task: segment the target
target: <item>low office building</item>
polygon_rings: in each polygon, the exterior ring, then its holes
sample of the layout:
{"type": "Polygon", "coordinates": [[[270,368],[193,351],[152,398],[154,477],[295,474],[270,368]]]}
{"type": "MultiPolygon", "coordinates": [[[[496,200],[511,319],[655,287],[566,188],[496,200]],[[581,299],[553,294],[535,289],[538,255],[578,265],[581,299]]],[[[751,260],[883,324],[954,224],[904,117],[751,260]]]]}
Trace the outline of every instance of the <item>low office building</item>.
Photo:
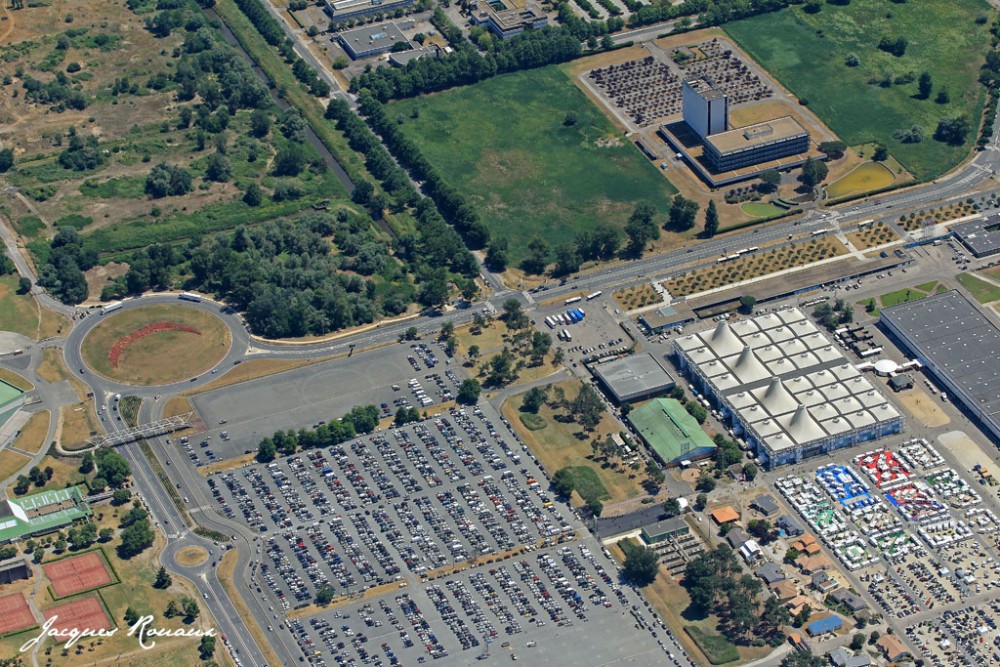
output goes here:
{"type": "Polygon", "coordinates": [[[7,585],[17,581],[30,579],[32,575],[32,569],[26,558],[22,557],[1,565],[0,566],[0,585],[7,585]]]}
{"type": "Polygon", "coordinates": [[[690,533],[690,526],[681,518],[677,517],[673,517],[642,528],[641,535],[642,539],[649,545],[654,545],[673,537],[678,537],[690,533]]]}
{"type": "Polygon", "coordinates": [[[408,44],[407,39],[393,22],[366,26],[356,29],[342,32],[337,35],[338,41],[345,51],[353,59],[357,59],[377,55],[391,51],[398,44],[408,44]]]}
{"type": "Polygon", "coordinates": [[[835,632],[843,627],[843,620],[838,616],[832,615],[827,617],[813,621],[806,628],[807,633],[812,637],[814,637],[828,633],[835,632]]]}
{"type": "Polygon", "coordinates": [[[390,53],[388,60],[391,65],[402,68],[411,62],[425,57],[440,58],[446,51],[435,44],[431,46],[418,48],[405,51],[390,53]]]}
{"type": "Polygon", "coordinates": [[[1000,443],[1000,329],[989,319],[959,290],[949,291],[882,310],[880,323],[912,355],[921,362],[953,400],[978,418],[995,443],[1000,443]]]}
{"type": "Polygon", "coordinates": [[[631,411],[627,417],[633,428],[664,465],[671,467],[712,456],[717,448],[714,442],[679,402],[673,399],[662,398],[653,400],[631,411]]]}
{"type": "Polygon", "coordinates": [[[675,380],[663,367],[652,354],[645,353],[591,366],[592,373],[615,401],[620,404],[641,400],[666,393],[675,386],[675,380]]]}
{"type": "Polygon", "coordinates": [[[349,19],[378,14],[388,14],[398,8],[406,7],[414,5],[414,0],[327,0],[324,11],[329,15],[334,22],[345,21],[349,19]]]}
{"type": "Polygon", "coordinates": [[[977,258],[985,257],[1000,253],[1000,214],[953,225],[949,229],[969,250],[977,258]]]}
{"type": "Polygon", "coordinates": [[[482,0],[471,4],[470,11],[471,20],[474,25],[487,28],[501,39],[505,40],[523,32],[527,29],[540,29],[548,25],[548,19],[546,15],[538,6],[528,3],[521,9],[508,0],[493,0],[489,2],[482,0]]]}
{"type": "Polygon", "coordinates": [[[809,149],[809,134],[791,115],[704,137],[704,159],[715,172],[725,172],[743,168],[786,157],[806,153],[809,149]]]}
{"type": "Polygon", "coordinates": [[[790,308],[731,323],[723,321],[715,328],[676,338],[672,343],[679,369],[691,378],[695,388],[720,405],[720,411],[738,436],[744,439],[766,467],[773,468],[900,432],[904,425],[902,416],[888,401],[798,308],[790,308]]]}

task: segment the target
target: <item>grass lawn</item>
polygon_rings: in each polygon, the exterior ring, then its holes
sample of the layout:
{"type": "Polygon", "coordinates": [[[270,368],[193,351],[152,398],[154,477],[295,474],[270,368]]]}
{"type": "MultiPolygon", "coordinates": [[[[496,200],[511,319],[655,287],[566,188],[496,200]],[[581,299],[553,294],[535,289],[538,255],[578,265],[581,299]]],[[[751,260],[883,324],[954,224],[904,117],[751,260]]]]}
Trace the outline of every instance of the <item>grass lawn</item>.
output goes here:
{"type": "Polygon", "coordinates": [[[746,214],[756,217],[768,217],[782,214],[786,211],[772,204],[766,203],[751,202],[742,205],[741,208],[746,214]]]}
{"type": "Polygon", "coordinates": [[[712,665],[719,665],[738,660],[740,656],[736,646],[720,635],[707,633],[697,626],[685,626],[684,630],[692,637],[712,665]]]}
{"type": "Polygon", "coordinates": [[[1000,288],[979,278],[967,273],[961,273],[956,276],[956,280],[978,301],[985,304],[995,301],[1000,300],[1000,288]]]}
{"type": "Polygon", "coordinates": [[[26,456],[8,449],[0,451],[0,480],[5,479],[19,472],[21,468],[29,463],[30,459],[26,456]]]}
{"type": "Polygon", "coordinates": [[[663,213],[669,208],[668,199],[677,190],[610,122],[571,81],[561,68],[554,66],[500,76],[472,85],[425,97],[390,103],[389,113],[402,119],[404,130],[448,182],[469,198],[493,233],[509,237],[513,265],[525,257],[527,241],[541,235],[553,246],[572,241],[578,232],[605,221],[622,228],[638,202],[647,201],[663,213]],[[568,113],[576,114],[576,124],[564,124],[568,113]],[[413,118],[414,108],[419,109],[419,117],[413,118]]]}
{"type": "Polygon", "coordinates": [[[87,334],[82,346],[83,359],[94,371],[118,381],[135,384],[156,385],[176,382],[205,372],[223,358],[229,348],[230,343],[228,330],[222,321],[205,311],[188,306],[160,305],[131,309],[108,317],[87,334]],[[122,353],[117,367],[112,365],[109,354],[119,340],[147,326],[159,322],[171,322],[193,327],[199,334],[183,331],[163,331],[141,337],[127,346],[122,353]]]}
{"type": "Polygon", "coordinates": [[[916,289],[906,288],[881,295],[880,300],[883,308],[887,308],[912,301],[918,300],[928,295],[916,289]]]}
{"type": "Polygon", "coordinates": [[[34,389],[34,385],[25,378],[10,370],[5,368],[0,368],[0,380],[1,380],[25,392],[30,391],[34,389]]]}
{"type": "Polygon", "coordinates": [[[534,366],[529,365],[530,357],[523,347],[519,348],[510,342],[516,331],[509,329],[503,321],[493,320],[490,324],[474,333],[475,329],[470,326],[456,328],[456,338],[458,345],[455,357],[464,361],[470,375],[483,381],[485,376],[484,369],[491,358],[502,351],[505,346],[515,355],[515,362],[524,361],[526,365],[518,371],[517,376],[512,385],[530,383],[558,372],[560,368],[551,364],[554,354],[551,350],[545,356],[541,364],[534,366]],[[468,351],[473,344],[479,347],[479,356],[475,359],[468,359],[468,351]]]}
{"type": "Polygon", "coordinates": [[[863,308],[866,313],[876,318],[880,316],[880,310],[878,307],[878,302],[876,298],[872,297],[872,298],[861,300],[856,303],[863,308]]]}
{"type": "Polygon", "coordinates": [[[931,281],[917,285],[915,288],[924,292],[928,293],[932,292],[939,282],[935,280],[936,281],[931,281]]]}
{"type": "MultiPolygon", "coordinates": [[[[523,425],[519,418],[523,394],[518,394],[507,400],[501,410],[550,475],[563,468],[573,466],[585,467],[594,471],[598,480],[604,487],[608,496],[608,503],[632,498],[644,492],[640,485],[644,477],[644,472],[633,473],[637,476],[633,480],[626,474],[610,467],[604,467],[588,458],[593,453],[589,441],[596,437],[603,438],[619,429],[613,418],[606,413],[594,433],[582,440],[575,435],[581,430],[579,424],[557,420],[557,413],[547,404],[542,406],[538,414],[546,420],[546,426],[536,431],[530,430],[523,425]]],[[[549,385],[561,387],[569,400],[577,396],[581,382],[574,380],[549,385]]]]}
{"type": "Polygon", "coordinates": [[[66,318],[39,307],[31,295],[17,293],[19,276],[15,273],[0,277],[0,330],[16,332],[36,340],[46,338],[61,333],[66,318]]]}
{"type": "Polygon", "coordinates": [[[546,427],[547,421],[539,415],[531,413],[521,413],[519,416],[521,423],[530,430],[535,431],[540,430],[546,427]]]}
{"type": "Polygon", "coordinates": [[[38,452],[44,445],[49,426],[50,414],[49,410],[43,410],[32,415],[22,427],[13,445],[15,448],[34,454],[38,452]]]}
{"type": "Polygon", "coordinates": [[[976,127],[982,105],[983,89],[975,80],[989,44],[988,24],[977,25],[974,20],[991,12],[983,0],[927,0],[898,4],[877,0],[855,0],[845,7],[823,3],[820,13],[807,15],[800,6],[725,24],[725,31],[801,100],[807,100],[810,108],[849,146],[878,140],[916,177],[930,180],[965,158],[975,137],[975,129],[964,147],[950,147],[931,138],[940,118],[965,113],[976,127]],[[930,100],[916,100],[917,82],[882,87],[867,81],[929,71],[934,85],[930,100]],[[909,42],[904,55],[897,58],[876,48],[881,37],[905,37],[909,42]],[[911,128],[915,123],[925,128],[925,139],[922,143],[904,144],[892,138],[894,130],[911,128]],[[943,87],[951,95],[948,104],[938,104],[934,99],[943,87]],[[844,60],[851,52],[857,56],[860,65],[848,68],[844,60]]]}
{"type": "Polygon", "coordinates": [[[565,469],[572,480],[573,489],[584,499],[593,498],[603,500],[608,498],[607,490],[596,473],[593,468],[586,466],[572,466],[565,469]]]}
{"type": "Polygon", "coordinates": [[[868,162],[859,166],[827,188],[827,194],[832,199],[856,193],[860,193],[887,187],[895,180],[895,176],[888,168],[877,162],[868,162]]]}

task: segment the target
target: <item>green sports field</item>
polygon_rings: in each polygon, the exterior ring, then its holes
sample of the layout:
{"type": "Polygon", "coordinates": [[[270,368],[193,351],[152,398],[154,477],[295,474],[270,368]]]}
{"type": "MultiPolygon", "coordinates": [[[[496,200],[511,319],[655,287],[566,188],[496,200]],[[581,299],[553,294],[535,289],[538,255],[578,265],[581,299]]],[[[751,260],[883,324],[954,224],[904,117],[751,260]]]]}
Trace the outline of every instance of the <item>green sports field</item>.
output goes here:
{"type": "Polygon", "coordinates": [[[810,15],[799,6],[726,24],[725,31],[756,60],[811,109],[850,146],[878,140],[918,178],[929,179],[943,173],[967,155],[977,136],[973,129],[965,146],[953,147],[931,139],[940,118],[965,113],[976,128],[981,113],[983,90],[976,80],[989,45],[988,23],[977,24],[975,19],[994,15],[983,0],[923,0],[898,4],[881,0],[853,0],[847,7],[822,3],[820,12],[810,15]],[[894,130],[908,129],[916,123],[926,130],[922,143],[904,144],[892,138],[894,130]],[[908,44],[903,57],[895,57],[876,48],[882,37],[907,39],[908,44]],[[917,99],[917,78],[924,70],[932,75],[933,89],[929,99],[917,99]],[[889,72],[894,80],[910,73],[913,82],[885,87],[867,81],[881,79],[889,72]],[[946,88],[951,101],[941,105],[934,100],[941,88],[946,88]],[[856,55],[860,64],[850,68],[844,63],[848,54],[856,55]]]}
{"type": "Polygon", "coordinates": [[[623,227],[638,201],[647,201],[664,214],[669,208],[668,198],[676,191],[653,164],[613,126],[557,66],[500,76],[477,84],[421,98],[391,103],[389,110],[447,182],[464,194],[474,204],[493,234],[508,236],[514,264],[525,256],[525,244],[537,234],[554,246],[573,240],[578,231],[592,228],[601,220],[623,227]],[[576,115],[576,124],[565,124],[568,112],[576,115]]]}

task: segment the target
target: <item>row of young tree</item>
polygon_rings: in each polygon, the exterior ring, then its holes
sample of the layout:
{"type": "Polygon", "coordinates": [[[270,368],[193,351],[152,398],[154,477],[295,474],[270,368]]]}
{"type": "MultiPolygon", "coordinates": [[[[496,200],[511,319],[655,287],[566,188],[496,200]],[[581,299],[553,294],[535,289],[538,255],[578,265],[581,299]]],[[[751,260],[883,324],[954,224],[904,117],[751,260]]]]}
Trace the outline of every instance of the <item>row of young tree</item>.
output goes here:
{"type": "Polygon", "coordinates": [[[338,420],[334,419],[319,425],[313,429],[278,431],[269,437],[265,437],[259,444],[256,457],[259,462],[271,462],[278,456],[289,456],[300,450],[334,446],[357,436],[373,432],[378,425],[380,416],[380,410],[375,405],[355,406],[338,420]]]}

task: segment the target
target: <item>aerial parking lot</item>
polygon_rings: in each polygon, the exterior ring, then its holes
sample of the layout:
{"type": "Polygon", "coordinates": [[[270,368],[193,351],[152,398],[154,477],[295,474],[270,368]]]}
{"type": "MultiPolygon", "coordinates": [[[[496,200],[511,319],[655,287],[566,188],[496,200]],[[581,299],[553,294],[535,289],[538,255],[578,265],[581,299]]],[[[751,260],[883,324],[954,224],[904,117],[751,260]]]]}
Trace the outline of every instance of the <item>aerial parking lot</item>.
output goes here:
{"type": "Polygon", "coordinates": [[[533,663],[575,655],[573,664],[597,665],[629,655],[636,665],[662,664],[666,650],[659,645],[651,623],[634,618],[623,628],[622,619],[640,599],[633,591],[619,586],[617,568],[577,520],[548,494],[549,481],[496,412],[489,405],[453,411],[399,428],[375,433],[333,447],[301,451],[293,456],[211,475],[205,481],[218,513],[256,529],[256,594],[271,609],[270,632],[291,631],[307,659],[318,665],[358,660],[366,664],[413,664],[436,658],[441,664],[468,665],[481,655],[492,663],[516,655],[533,663]],[[327,587],[332,588],[335,608],[300,618],[296,612],[305,609],[327,587]]]}
{"type": "Polygon", "coordinates": [[[201,451],[200,464],[242,455],[249,449],[255,451],[260,440],[278,430],[297,429],[338,418],[357,405],[373,404],[380,408],[383,417],[394,415],[399,406],[415,407],[421,411],[453,399],[461,383],[467,376],[460,363],[448,360],[440,343],[425,341],[408,341],[297,369],[197,395],[191,401],[208,430],[190,438],[195,444],[208,439],[214,457],[207,457],[201,451]]]}

